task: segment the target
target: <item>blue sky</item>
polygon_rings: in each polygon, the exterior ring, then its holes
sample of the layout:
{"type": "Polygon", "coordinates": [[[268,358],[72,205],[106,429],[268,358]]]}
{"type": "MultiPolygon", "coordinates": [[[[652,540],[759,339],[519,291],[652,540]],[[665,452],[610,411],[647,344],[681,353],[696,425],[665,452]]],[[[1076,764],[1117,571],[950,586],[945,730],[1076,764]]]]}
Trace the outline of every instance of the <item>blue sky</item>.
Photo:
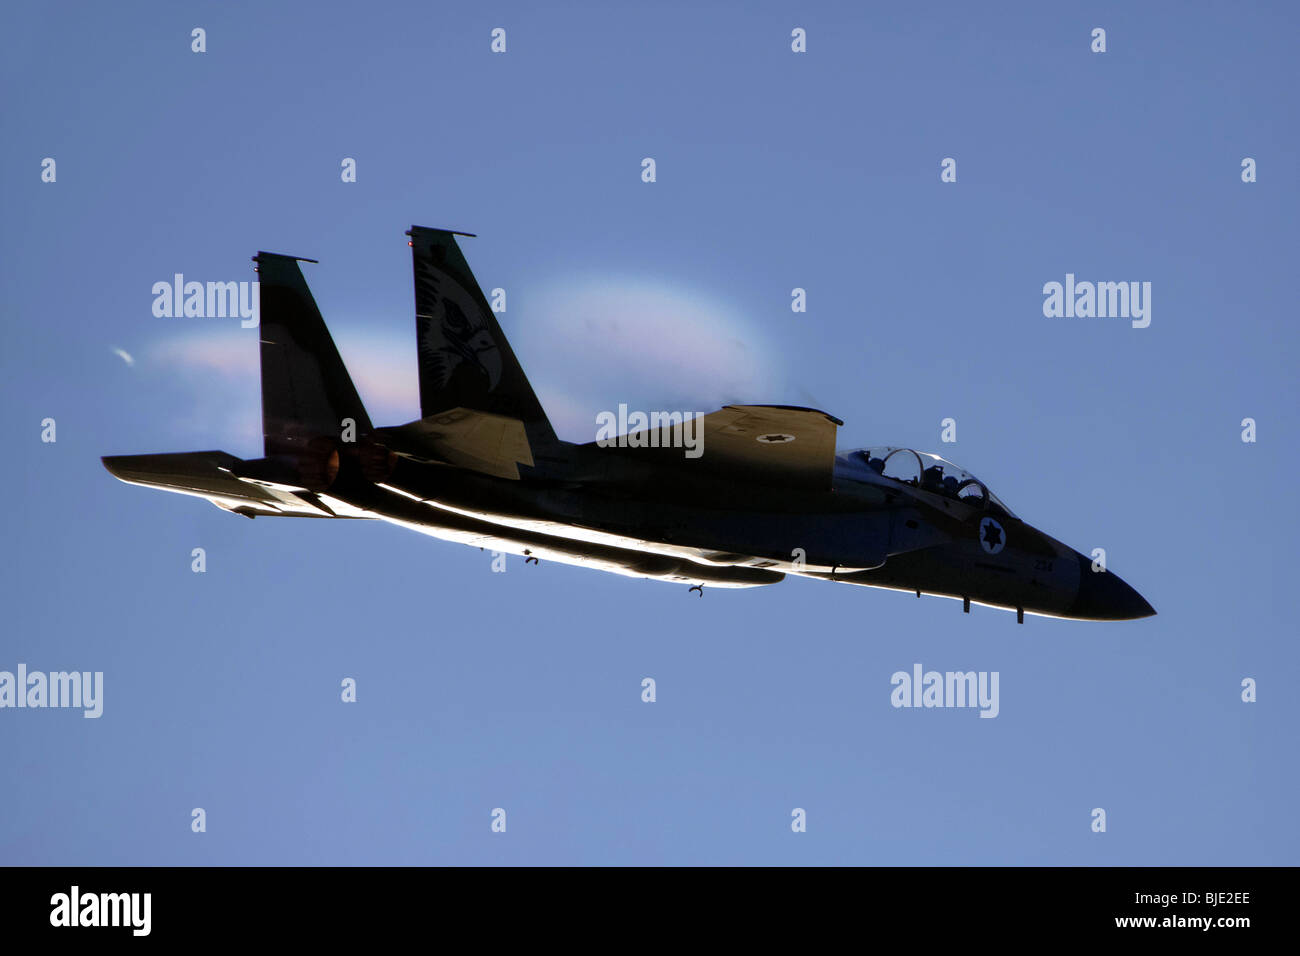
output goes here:
{"type": "Polygon", "coordinates": [[[0,710],[0,864],[1294,864],[1298,655],[1290,591],[1297,574],[1296,123],[1295,8],[1286,4],[939,4],[918,8],[852,4],[273,5],[6,6],[0,254],[6,563],[0,669],[104,671],[104,717],[68,711],[0,710]],[[197,280],[247,280],[258,249],[312,257],[305,274],[377,424],[417,416],[408,226],[414,223],[478,232],[462,246],[482,285],[508,290],[503,326],[563,438],[591,440],[596,410],[618,407],[711,409],[727,401],[814,405],[844,420],[840,445],[901,444],[940,452],[981,477],[1023,518],[1085,553],[1095,548],[1160,611],[1155,619],[1109,625],[1028,618],[947,601],[806,581],[696,597],[684,588],[547,564],[491,573],[489,555],[375,523],[237,519],[200,500],[121,485],[101,468],[99,455],[221,448],[248,458],[260,454],[255,334],[234,320],[155,318],[150,287],[178,272],[197,280]],[[890,708],[890,674],[919,662],[931,669],[999,671],[1001,714],[890,708]],[[1078,278],[1152,282],[1152,323],[1043,317],[1043,284],[1078,278]],[[342,678],[357,679],[358,703],[339,702],[342,678]],[[958,420],[958,442],[939,443],[943,418],[958,420]],[[507,53],[489,52],[492,28],[507,29],[507,53]],[[792,28],[807,29],[808,53],[790,52],[792,28]],[[791,288],[807,289],[808,312],[791,313],[791,288]],[[1107,29],[1107,52],[1089,52],[1092,28],[1107,29]],[[207,550],[207,573],[190,572],[191,548],[207,550]],[[357,159],[357,183],[340,182],[342,158],[357,159]],[[507,833],[490,832],[492,808],[507,809],[507,833]],[[939,182],[944,157],[957,159],[957,183],[939,182]],[[192,28],[207,30],[207,53],[190,52],[192,28]],[[1107,809],[1107,833],[1090,831],[1092,808],[1107,809]],[[791,833],[792,808],[807,810],[807,833],[791,833]],[[1258,680],[1258,703],[1240,701],[1245,677],[1258,680]],[[207,833],[190,832],[193,807],[206,809],[207,833]],[[1258,182],[1241,182],[1242,158],[1257,160],[1258,182]],[[43,418],[57,420],[57,443],[40,442],[43,418]],[[657,183],[641,182],[642,158],[657,160],[657,183]],[[1244,417],[1257,420],[1258,442],[1240,441],[1244,417]],[[41,182],[42,158],[57,160],[57,182],[41,182]],[[654,705],[639,699],[645,676],[658,682],[654,705]]]}

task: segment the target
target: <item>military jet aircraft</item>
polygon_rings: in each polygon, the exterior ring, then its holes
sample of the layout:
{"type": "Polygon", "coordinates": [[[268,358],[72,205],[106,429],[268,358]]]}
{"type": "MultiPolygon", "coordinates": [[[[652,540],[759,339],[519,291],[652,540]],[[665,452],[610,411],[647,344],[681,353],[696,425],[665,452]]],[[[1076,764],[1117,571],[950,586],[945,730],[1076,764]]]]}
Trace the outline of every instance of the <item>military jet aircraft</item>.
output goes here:
{"type": "Polygon", "coordinates": [[[558,439],[456,242],[468,233],[414,226],[407,234],[413,255],[421,419],[390,428],[372,425],[301,272],[298,257],[260,252],[254,257],[260,280],[260,340],[264,457],[246,461],[221,451],[104,457],[106,469],[123,481],[205,498],[238,515],[382,520],[447,540],[522,556],[682,584],[702,595],[704,586],[739,588],[779,583],[786,574],[959,599],[1018,612],[1088,620],[1132,620],[1156,613],[1134,589],[1086,557],[1021,520],[977,478],[936,455],[891,446],[836,453],[837,419],[820,410],[782,405],[733,405],[701,417],[657,415],[636,431],[581,444],[558,439]]]}

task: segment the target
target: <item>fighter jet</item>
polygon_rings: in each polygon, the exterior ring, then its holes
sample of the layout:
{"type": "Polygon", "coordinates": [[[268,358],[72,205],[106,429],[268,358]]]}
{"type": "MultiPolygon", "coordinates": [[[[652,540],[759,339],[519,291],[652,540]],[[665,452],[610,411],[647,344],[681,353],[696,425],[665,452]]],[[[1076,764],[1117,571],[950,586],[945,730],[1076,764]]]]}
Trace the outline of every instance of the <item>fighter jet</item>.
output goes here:
{"type": "Polygon", "coordinates": [[[968,613],[972,603],[1045,616],[1110,621],[1150,617],[1153,608],[1117,575],[1020,519],[979,479],[939,456],[894,446],[836,452],[838,419],[820,410],[783,405],[730,405],[702,417],[668,412],[629,417],[637,429],[579,444],[558,439],[464,257],[453,230],[411,227],[421,419],[387,428],[372,425],[301,271],[299,257],[260,252],[254,258],[260,281],[260,346],[264,457],[246,461],[221,451],[104,457],[106,469],[122,481],[206,498],[224,510],[243,516],[377,519],[453,542],[520,556],[681,584],[703,596],[704,587],[743,588],[779,583],[787,575],[959,599],[968,613]]]}

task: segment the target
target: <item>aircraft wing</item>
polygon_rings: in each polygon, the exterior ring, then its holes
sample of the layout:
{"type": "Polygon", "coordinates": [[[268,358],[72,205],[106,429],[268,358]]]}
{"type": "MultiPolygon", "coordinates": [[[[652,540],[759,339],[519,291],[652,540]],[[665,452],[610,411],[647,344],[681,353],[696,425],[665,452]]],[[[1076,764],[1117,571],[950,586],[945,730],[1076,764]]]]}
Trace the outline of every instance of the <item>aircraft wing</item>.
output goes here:
{"type": "Polygon", "coordinates": [[[715,477],[735,476],[739,480],[793,488],[830,491],[832,485],[837,429],[843,422],[822,411],[805,407],[765,405],[729,405],[691,424],[700,431],[686,431],[700,442],[701,455],[694,459],[686,457],[675,428],[664,428],[631,433],[624,438],[628,452],[653,455],[661,465],[676,459],[685,468],[696,468],[715,477]]]}
{"type": "Polygon", "coordinates": [[[250,464],[227,453],[215,450],[211,451],[120,456],[106,456],[101,459],[108,471],[124,482],[205,498],[224,510],[250,517],[263,516],[340,517],[326,507],[317,506],[296,493],[305,490],[239,476],[250,464]]]}

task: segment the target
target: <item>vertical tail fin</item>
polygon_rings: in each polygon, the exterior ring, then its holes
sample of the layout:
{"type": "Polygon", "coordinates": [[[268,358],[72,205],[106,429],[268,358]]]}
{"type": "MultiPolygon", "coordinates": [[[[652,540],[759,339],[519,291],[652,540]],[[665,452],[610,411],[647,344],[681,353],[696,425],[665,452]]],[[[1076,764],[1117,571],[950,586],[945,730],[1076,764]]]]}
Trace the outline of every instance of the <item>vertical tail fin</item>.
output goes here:
{"type": "Polygon", "coordinates": [[[457,407],[492,413],[522,421],[531,443],[555,443],[555,433],[456,242],[454,231],[413,226],[409,232],[413,256],[419,361],[421,414],[425,417],[457,407]]]}
{"type": "Polygon", "coordinates": [[[256,257],[260,282],[260,350],[262,385],[264,449],[267,456],[303,454],[315,439],[339,439],[345,418],[353,419],[358,436],[372,432],[371,423],[307,285],[295,257],[259,252],[256,257]]]}

